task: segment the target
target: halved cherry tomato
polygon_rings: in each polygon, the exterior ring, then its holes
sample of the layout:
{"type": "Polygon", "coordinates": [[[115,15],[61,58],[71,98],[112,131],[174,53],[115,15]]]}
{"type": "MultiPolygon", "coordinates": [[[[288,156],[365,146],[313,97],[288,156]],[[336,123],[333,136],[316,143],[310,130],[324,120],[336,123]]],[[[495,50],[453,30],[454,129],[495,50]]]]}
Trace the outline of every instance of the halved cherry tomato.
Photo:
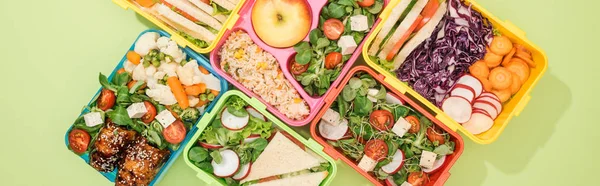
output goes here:
{"type": "Polygon", "coordinates": [[[380,161],[387,157],[388,153],[388,147],[386,143],[382,140],[378,139],[375,139],[368,141],[366,145],[365,146],[365,155],[373,159],[373,160],[380,161]]]}
{"type": "Polygon", "coordinates": [[[376,110],[371,113],[369,120],[371,125],[380,131],[388,130],[392,128],[394,124],[394,118],[391,112],[390,112],[386,110],[376,110]]]}
{"type": "Polygon", "coordinates": [[[143,115],[141,119],[144,123],[148,124],[153,121],[156,115],[157,115],[157,111],[155,107],[152,103],[148,101],[144,101],[144,105],[145,105],[147,111],[146,114],[143,115]]]}
{"type": "Polygon", "coordinates": [[[427,130],[426,134],[429,140],[432,142],[438,141],[438,144],[443,144],[445,143],[445,139],[442,135],[442,133],[438,128],[432,127],[428,127],[427,130]]]}
{"type": "Polygon", "coordinates": [[[297,63],[295,59],[292,59],[291,64],[291,72],[295,75],[300,75],[305,72],[308,68],[309,67],[309,63],[305,64],[306,65],[301,65],[297,63]]]}
{"type": "Polygon", "coordinates": [[[110,90],[106,89],[102,89],[101,93],[97,101],[97,107],[102,110],[105,111],[113,107],[115,103],[116,97],[114,92],[110,90]]]}
{"type": "Polygon", "coordinates": [[[429,179],[427,174],[423,172],[411,172],[408,177],[407,182],[413,185],[414,186],[421,186],[426,185],[429,179]]]}
{"type": "Polygon", "coordinates": [[[75,152],[75,153],[80,154],[84,153],[87,149],[89,145],[91,137],[90,136],[86,131],[79,129],[73,129],[69,134],[68,139],[70,148],[75,152]]]}
{"type": "Polygon", "coordinates": [[[408,116],[405,118],[411,125],[411,127],[408,132],[411,133],[418,133],[420,129],[420,122],[418,118],[414,116],[408,116]]]}
{"type": "Polygon", "coordinates": [[[325,68],[329,69],[333,69],[334,68],[339,64],[342,62],[342,54],[338,52],[332,52],[328,54],[327,53],[325,60],[325,68]]]}
{"type": "Polygon", "coordinates": [[[364,7],[368,7],[373,5],[375,1],[376,0],[358,0],[357,2],[359,6],[364,7]]]}
{"type": "Polygon", "coordinates": [[[330,18],[324,22],[323,27],[324,33],[327,38],[331,40],[335,40],[339,39],[345,28],[344,27],[343,23],[339,20],[334,18],[330,18]]]}
{"type": "Polygon", "coordinates": [[[163,130],[163,136],[167,142],[171,143],[172,144],[177,144],[183,141],[185,137],[186,133],[186,130],[184,125],[181,120],[177,120],[163,130]]]}

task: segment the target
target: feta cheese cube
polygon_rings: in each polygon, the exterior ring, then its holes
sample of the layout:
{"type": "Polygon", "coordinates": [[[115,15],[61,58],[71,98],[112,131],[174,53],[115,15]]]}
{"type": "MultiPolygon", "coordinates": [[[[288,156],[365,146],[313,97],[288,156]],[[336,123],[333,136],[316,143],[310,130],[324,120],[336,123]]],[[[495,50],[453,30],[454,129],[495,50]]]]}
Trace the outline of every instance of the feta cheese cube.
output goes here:
{"type": "Polygon", "coordinates": [[[172,124],[176,119],[171,113],[169,110],[164,110],[160,112],[155,118],[164,128],[166,128],[172,124]]]}
{"type": "Polygon", "coordinates": [[[343,36],[341,36],[337,43],[337,45],[341,47],[341,54],[344,55],[352,54],[355,50],[357,47],[357,45],[355,41],[354,40],[353,36],[347,35],[343,36]]]}
{"type": "Polygon", "coordinates": [[[340,114],[334,110],[333,110],[329,108],[325,113],[321,119],[325,121],[327,123],[331,125],[338,126],[340,123],[340,114]]]}
{"type": "Polygon", "coordinates": [[[405,181],[406,182],[404,182],[399,186],[414,186],[412,184],[405,181]]]}
{"type": "Polygon", "coordinates": [[[127,109],[128,114],[130,118],[140,118],[145,114],[147,113],[147,108],[146,108],[144,103],[142,102],[137,102],[139,103],[134,103],[130,105],[127,109]]]}
{"type": "Polygon", "coordinates": [[[425,168],[429,169],[433,168],[434,163],[437,155],[435,153],[427,151],[423,150],[425,151],[422,151],[420,162],[420,166],[424,167],[425,168]]]}
{"type": "Polygon", "coordinates": [[[351,30],[354,31],[364,31],[368,30],[368,20],[367,16],[363,15],[356,15],[350,17],[350,22],[351,30]]]}
{"type": "Polygon", "coordinates": [[[368,89],[367,98],[371,101],[375,103],[377,102],[377,99],[375,97],[379,91],[379,90],[373,88],[369,88],[371,89],[368,89]]]}
{"type": "Polygon", "coordinates": [[[364,171],[367,172],[373,171],[378,162],[367,156],[363,156],[363,157],[360,162],[359,161],[358,167],[364,171]]]}
{"type": "Polygon", "coordinates": [[[397,136],[402,137],[406,134],[407,131],[411,128],[411,124],[403,118],[401,116],[396,122],[393,127],[392,130],[397,136]]]}
{"type": "Polygon", "coordinates": [[[103,119],[100,112],[91,112],[87,114],[86,114],[83,116],[86,124],[86,126],[91,127],[104,123],[103,119]]]}

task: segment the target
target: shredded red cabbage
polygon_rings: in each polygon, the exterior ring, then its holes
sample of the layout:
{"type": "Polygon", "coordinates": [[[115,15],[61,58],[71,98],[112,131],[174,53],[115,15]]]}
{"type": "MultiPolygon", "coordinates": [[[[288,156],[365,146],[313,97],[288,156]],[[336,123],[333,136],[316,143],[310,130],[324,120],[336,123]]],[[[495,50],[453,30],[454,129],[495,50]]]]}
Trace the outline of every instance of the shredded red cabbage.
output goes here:
{"type": "Polygon", "coordinates": [[[432,36],[419,45],[407,58],[401,67],[395,71],[399,79],[409,84],[416,91],[430,101],[438,106],[440,106],[448,91],[455,83],[459,77],[467,72],[469,67],[475,62],[483,58],[486,52],[486,46],[491,43],[493,36],[493,28],[489,20],[476,11],[459,0],[448,0],[449,6],[446,14],[440,23],[435,29],[432,36]]]}

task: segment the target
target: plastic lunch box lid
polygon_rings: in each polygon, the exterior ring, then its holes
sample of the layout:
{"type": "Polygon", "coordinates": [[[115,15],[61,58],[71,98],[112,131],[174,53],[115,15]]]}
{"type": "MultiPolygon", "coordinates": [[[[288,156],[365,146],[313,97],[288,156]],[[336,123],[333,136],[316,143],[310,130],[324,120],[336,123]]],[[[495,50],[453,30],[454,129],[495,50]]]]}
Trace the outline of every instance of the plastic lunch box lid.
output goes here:
{"type": "MultiPolygon", "coordinates": [[[[548,66],[548,62],[547,57],[544,51],[526,38],[525,33],[510,21],[502,21],[487,10],[482,7],[473,0],[463,0],[467,3],[471,3],[473,9],[482,13],[483,16],[489,19],[496,28],[504,35],[508,36],[513,42],[518,43],[524,46],[532,52],[533,59],[538,67],[531,68],[530,77],[522,86],[521,90],[517,94],[513,96],[509,102],[503,105],[503,110],[495,121],[493,127],[489,130],[481,134],[474,135],[469,132],[460,124],[452,119],[440,109],[426,99],[410,87],[399,80],[395,75],[384,69],[371,60],[367,53],[368,47],[362,47],[363,57],[367,64],[378,72],[389,78],[385,78],[385,81],[403,94],[406,94],[416,99],[435,115],[435,117],[447,126],[454,131],[458,130],[475,142],[481,144],[489,144],[497,140],[514,115],[518,117],[531,98],[530,93],[535,86],[546,71],[548,66]]],[[[400,0],[392,0],[390,3],[380,15],[380,19],[386,21],[391,11],[400,0]]],[[[374,34],[367,37],[366,46],[370,46],[376,35],[374,34]]],[[[381,25],[376,27],[372,33],[378,33],[382,29],[381,25]]]]}
{"type": "MultiPolygon", "coordinates": [[[[321,186],[328,186],[337,173],[337,166],[334,160],[323,151],[323,147],[317,142],[312,139],[306,139],[294,131],[281,121],[267,111],[265,105],[255,98],[251,98],[237,90],[230,90],[223,95],[221,99],[218,100],[213,110],[205,114],[197,125],[197,130],[191,138],[191,141],[196,141],[200,136],[204,130],[220,112],[225,106],[226,101],[231,97],[235,96],[241,98],[251,106],[271,121],[278,127],[291,135],[317,154],[321,156],[331,164],[327,177],[321,182],[321,186]]],[[[189,150],[193,147],[195,143],[188,143],[184,149],[184,160],[188,166],[197,172],[197,177],[208,185],[227,185],[219,178],[215,177],[212,173],[208,173],[198,168],[190,161],[188,156],[189,150]]]]}
{"type": "MultiPolygon", "coordinates": [[[[183,52],[190,58],[192,58],[199,62],[197,63],[202,66],[220,80],[221,90],[219,94],[214,100],[218,100],[228,89],[228,83],[214,71],[205,57],[197,54],[188,48],[182,48],[183,52]]],[[[180,145],[179,149],[171,152],[171,155],[157,174],[153,180],[149,185],[153,185],[159,182],[167,171],[172,165],[183,150],[182,148],[190,139],[192,135],[197,129],[195,124],[189,132],[184,140],[180,145]]],[[[98,172],[114,183],[117,173],[117,169],[113,170],[115,171],[104,173],[106,172],[98,172]]],[[[122,68],[123,64],[127,59],[125,55],[123,57],[116,67],[111,73],[108,79],[111,80],[118,70],[122,68]]],[[[157,30],[149,29],[150,30],[143,31],[138,37],[148,32],[157,32],[160,36],[164,36],[169,37],[169,34],[161,30],[157,30]]],[[[67,131],[65,135],[65,145],[69,148],[68,135],[72,128],[72,124],[67,131]]],[[[211,111],[215,106],[217,101],[214,101],[206,108],[205,113],[211,111]]],[[[89,153],[86,153],[80,156],[88,165],[89,163],[89,153]]],[[[130,46],[129,50],[133,50],[134,46],[138,39],[130,46]]],[[[94,97],[94,98],[98,96],[102,88],[100,88],[94,97]]],[[[86,109],[81,112],[79,116],[89,111],[86,109]]],[[[90,101],[87,105],[89,106],[92,102],[90,101]]]]}
{"type": "MultiPolygon", "coordinates": [[[[436,185],[443,185],[450,175],[449,171],[462,153],[464,148],[464,143],[462,137],[452,130],[443,124],[415,102],[403,94],[402,94],[385,81],[386,77],[373,71],[369,67],[360,65],[350,70],[349,75],[344,78],[341,85],[334,89],[335,93],[330,95],[326,99],[325,107],[320,111],[317,118],[321,118],[330,106],[340,93],[353,75],[359,72],[365,72],[371,75],[378,82],[402,100],[406,101],[406,105],[409,105],[428,118],[439,127],[450,134],[454,138],[455,146],[454,154],[447,156],[450,158],[441,170],[433,174],[429,179],[436,185]]],[[[329,145],[324,139],[317,134],[317,126],[320,120],[316,119],[310,124],[310,131],[312,138],[322,145],[324,146],[324,151],[337,160],[341,159],[347,164],[375,185],[382,186],[382,185],[378,180],[368,173],[358,168],[357,163],[336,150],[333,146],[329,145]]]]}
{"type": "Polygon", "coordinates": [[[215,48],[216,44],[221,38],[225,32],[226,28],[231,28],[236,21],[238,17],[237,13],[246,0],[239,0],[235,8],[233,9],[231,14],[223,24],[223,27],[219,31],[215,39],[209,46],[205,48],[201,48],[197,46],[191,42],[187,40],[174,29],[155,17],[141,9],[141,8],[135,5],[132,0],[112,0],[112,2],[118,5],[124,9],[132,9],[140,15],[153,23],[170,34],[172,35],[171,39],[177,42],[180,46],[184,47],[188,47],[195,51],[199,53],[209,53],[215,48]]]}
{"type": "MultiPolygon", "coordinates": [[[[294,77],[290,72],[288,62],[290,57],[294,56],[294,51],[291,47],[287,48],[277,48],[271,47],[263,42],[255,33],[252,27],[250,16],[255,0],[248,0],[239,11],[239,16],[229,26],[214,50],[210,54],[211,63],[218,73],[236,87],[248,95],[256,97],[267,106],[268,110],[279,118],[285,123],[292,126],[303,126],[308,124],[311,120],[315,118],[316,114],[323,105],[325,97],[333,92],[331,87],[338,86],[342,78],[339,78],[333,82],[327,92],[322,97],[314,97],[307,94],[300,83],[294,79],[294,77]],[[307,103],[310,109],[310,114],[305,118],[301,120],[293,120],[287,117],[274,107],[269,104],[252,91],[245,87],[221,69],[220,62],[219,50],[223,45],[229,35],[233,32],[238,30],[242,30],[249,34],[254,43],[266,51],[272,54],[279,62],[281,70],[288,81],[292,84],[299,94],[307,103]]],[[[319,22],[318,18],[321,10],[326,4],[328,0],[311,0],[309,2],[312,15],[312,22],[311,29],[317,28],[319,22]]],[[[345,64],[339,76],[342,77],[348,72],[360,55],[361,48],[366,41],[364,38],[363,40],[355,51],[345,64]]],[[[377,19],[373,25],[375,28],[381,20],[377,19]]],[[[390,0],[384,0],[386,5],[390,0]]],[[[304,40],[308,40],[308,34],[304,40]]],[[[370,36],[370,32],[365,36],[370,36]]]]}

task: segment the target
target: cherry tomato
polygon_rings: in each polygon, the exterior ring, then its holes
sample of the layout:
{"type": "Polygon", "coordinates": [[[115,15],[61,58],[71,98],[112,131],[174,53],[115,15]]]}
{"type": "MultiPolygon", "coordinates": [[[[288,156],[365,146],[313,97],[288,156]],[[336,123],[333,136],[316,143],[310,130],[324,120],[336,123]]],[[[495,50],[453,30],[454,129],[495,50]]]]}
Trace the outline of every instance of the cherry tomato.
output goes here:
{"type": "Polygon", "coordinates": [[[423,172],[411,172],[408,177],[407,182],[413,185],[414,186],[421,186],[426,185],[429,179],[427,174],[423,172]]]}
{"type": "Polygon", "coordinates": [[[427,130],[426,134],[429,140],[432,142],[438,141],[438,144],[444,144],[445,142],[445,138],[441,135],[443,134],[439,129],[432,127],[428,127],[427,130]]]}
{"type": "Polygon", "coordinates": [[[330,18],[324,22],[323,27],[324,33],[327,38],[331,40],[335,40],[339,39],[345,28],[343,24],[340,20],[334,18],[330,18]]]}
{"type": "Polygon", "coordinates": [[[367,7],[372,6],[375,2],[375,0],[358,0],[357,2],[359,6],[363,7],[367,7]]]}
{"type": "Polygon", "coordinates": [[[186,130],[184,125],[181,120],[177,120],[163,130],[163,136],[167,142],[171,143],[172,144],[177,144],[183,141],[185,137],[186,133],[186,130]]]}
{"type": "Polygon", "coordinates": [[[369,120],[371,125],[377,129],[377,130],[382,131],[388,130],[392,128],[394,124],[394,118],[391,112],[390,112],[386,110],[376,110],[371,113],[369,120]]]}
{"type": "Polygon", "coordinates": [[[329,69],[333,69],[334,68],[339,64],[342,62],[342,54],[338,52],[332,52],[328,54],[327,53],[325,60],[325,68],[329,69]]]}
{"type": "Polygon", "coordinates": [[[105,111],[113,107],[115,103],[116,97],[114,92],[110,90],[106,89],[102,89],[101,93],[97,101],[97,107],[102,110],[105,111]]]}
{"type": "Polygon", "coordinates": [[[373,139],[373,140],[368,141],[366,145],[365,146],[365,155],[373,159],[373,160],[380,161],[387,157],[388,153],[388,147],[386,143],[382,140],[377,139],[373,139]]]}
{"type": "Polygon", "coordinates": [[[152,103],[148,101],[144,101],[144,105],[145,105],[147,111],[146,114],[143,115],[141,119],[144,123],[148,124],[153,121],[156,115],[157,115],[157,111],[155,107],[152,103]]]}
{"type": "Polygon", "coordinates": [[[79,129],[73,129],[69,134],[68,139],[70,148],[75,152],[75,153],[80,154],[84,153],[87,149],[89,145],[91,137],[90,136],[86,131],[79,129]]]}
{"type": "Polygon", "coordinates": [[[408,116],[405,118],[411,125],[411,127],[408,132],[411,133],[418,133],[420,129],[420,124],[419,119],[415,116],[408,116]]]}
{"type": "Polygon", "coordinates": [[[292,59],[291,64],[291,72],[295,75],[300,75],[305,72],[308,68],[309,67],[309,63],[305,64],[306,65],[301,65],[297,63],[295,59],[292,59]]]}

